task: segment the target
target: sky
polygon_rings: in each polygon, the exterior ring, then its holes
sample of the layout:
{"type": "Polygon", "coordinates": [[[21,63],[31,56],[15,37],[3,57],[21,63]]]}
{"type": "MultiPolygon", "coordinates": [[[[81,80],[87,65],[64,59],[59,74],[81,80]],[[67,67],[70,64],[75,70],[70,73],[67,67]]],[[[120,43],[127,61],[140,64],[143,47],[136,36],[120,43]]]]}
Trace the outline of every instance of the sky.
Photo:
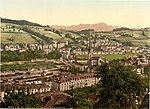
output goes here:
{"type": "Polygon", "coordinates": [[[38,23],[44,25],[64,25],[69,26],[67,25],[86,24],[90,24],[104,22],[110,25],[124,27],[137,28],[150,27],[150,0],[0,0],[0,17],[4,18],[8,18],[18,20],[26,20],[38,23]]]}

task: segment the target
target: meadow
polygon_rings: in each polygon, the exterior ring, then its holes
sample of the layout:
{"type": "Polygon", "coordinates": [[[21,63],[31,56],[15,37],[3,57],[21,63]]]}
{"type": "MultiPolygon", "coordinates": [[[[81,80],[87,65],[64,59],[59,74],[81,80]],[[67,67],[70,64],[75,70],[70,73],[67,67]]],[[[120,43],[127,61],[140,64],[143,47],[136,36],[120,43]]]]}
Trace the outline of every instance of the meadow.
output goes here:
{"type": "Polygon", "coordinates": [[[30,34],[24,33],[1,33],[1,43],[5,44],[12,43],[36,43],[38,42],[29,35],[30,34]]]}
{"type": "MultiPolygon", "coordinates": [[[[121,54],[95,54],[91,56],[97,57],[101,57],[103,59],[107,59],[109,61],[120,59],[122,59],[126,57],[136,56],[137,55],[141,55],[138,53],[125,53],[121,54]]],[[[78,58],[88,58],[88,55],[78,55],[78,58]]]]}

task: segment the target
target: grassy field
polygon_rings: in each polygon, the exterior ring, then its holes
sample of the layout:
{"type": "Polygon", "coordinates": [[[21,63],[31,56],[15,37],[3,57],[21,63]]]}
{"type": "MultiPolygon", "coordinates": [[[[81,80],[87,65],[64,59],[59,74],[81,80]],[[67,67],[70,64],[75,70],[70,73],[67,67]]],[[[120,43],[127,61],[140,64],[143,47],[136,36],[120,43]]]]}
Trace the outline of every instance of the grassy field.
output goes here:
{"type": "Polygon", "coordinates": [[[1,33],[1,41],[3,44],[12,43],[36,43],[38,42],[29,35],[30,34],[22,33],[1,33]],[[13,41],[12,41],[8,39],[13,39],[13,41]]]}
{"type": "Polygon", "coordinates": [[[59,36],[59,35],[49,31],[40,32],[46,36],[51,38],[55,40],[61,38],[61,36],[59,36]]]}
{"type": "MultiPolygon", "coordinates": [[[[138,53],[132,54],[134,53],[126,53],[122,54],[97,54],[99,55],[96,54],[92,56],[96,57],[100,57],[104,59],[106,58],[106,59],[110,61],[118,59],[121,59],[126,57],[140,55],[138,53]]],[[[78,55],[78,58],[86,58],[89,56],[87,55],[78,55]]]]}
{"type": "Polygon", "coordinates": [[[110,61],[116,59],[121,59],[126,57],[138,55],[139,54],[124,53],[126,54],[104,54],[100,56],[103,58],[105,58],[109,60],[110,61]]]}
{"type": "Polygon", "coordinates": [[[136,39],[143,40],[148,38],[146,37],[149,37],[149,32],[145,32],[145,33],[147,36],[144,36],[142,33],[142,31],[130,31],[126,33],[128,34],[135,38],[136,39]]]}
{"type": "Polygon", "coordinates": [[[80,36],[71,32],[65,31],[62,32],[65,34],[71,34],[72,37],[76,38],[80,37],[80,36]]]}
{"type": "Polygon", "coordinates": [[[53,39],[55,39],[53,40],[58,39],[62,37],[57,34],[50,31],[46,31],[42,30],[32,29],[33,31],[38,32],[41,34],[43,34],[48,37],[53,39]]]}
{"type": "Polygon", "coordinates": [[[56,41],[73,41],[69,38],[68,38],[60,36],[57,34],[53,32],[49,31],[42,31],[34,29],[35,32],[38,32],[45,35],[47,37],[51,38],[56,41]]]}
{"type": "MultiPolygon", "coordinates": [[[[4,32],[1,33],[1,43],[5,44],[10,43],[36,43],[38,42],[27,33],[16,32],[16,30],[17,32],[19,27],[20,29],[20,26],[16,24],[8,23],[1,23],[1,27],[6,27],[6,25],[16,26],[15,27],[15,32],[4,32]]],[[[35,35],[34,37],[36,37],[35,35]]],[[[40,40],[39,38],[38,40],[40,40]]]]}
{"type": "Polygon", "coordinates": [[[138,46],[143,46],[147,44],[149,45],[150,43],[150,39],[136,39],[133,37],[119,37],[114,39],[121,41],[119,42],[131,42],[133,45],[138,46]]]}
{"type": "Polygon", "coordinates": [[[146,39],[148,40],[132,40],[132,43],[135,45],[143,45],[144,47],[145,44],[150,45],[150,39],[146,39]]]}
{"type": "Polygon", "coordinates": [[[101,36],[106,35],[111,36],[113,34],[111,33],[105,33],[99,32],[96,34],[101,35],[103,35],[101,36]]]}

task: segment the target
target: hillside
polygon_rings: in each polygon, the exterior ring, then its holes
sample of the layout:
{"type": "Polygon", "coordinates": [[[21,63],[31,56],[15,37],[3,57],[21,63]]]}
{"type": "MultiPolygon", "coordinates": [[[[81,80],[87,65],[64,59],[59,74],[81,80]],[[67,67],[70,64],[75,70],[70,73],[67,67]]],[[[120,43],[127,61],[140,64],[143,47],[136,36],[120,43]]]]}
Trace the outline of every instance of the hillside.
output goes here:
{"type": "Polygon", "coordinates": [[[113,34],[116,34],[113,36],[118,36],[114,38],[116,40],[122,42],[129,42],[136,46],[139,46],[150,45],[150,30],[148,30],[144,28],[142,29],[126,29],[124,30],[120,29],[122,30],[117,30],[113,31],[113,34]]]}
{"type": "Polygon", "coordinates": [[[1,43],[5,44],[12,43],[51,43],[55,41],[59,41],[64,42],[68,40],[68,41],[72,41],[72,38],[75,37],[80,37],[80,36],[71,32],[67,31],[62,31],[50,28],[51,27],[42,26],[36,23],[29,22],[24,20],[17,20],[3,19],[1,23],[0,32],[1,30],[1,43]],[[66,36],[65,38],[65,34],[71,34],[71,37],[67,38],[66,36]]]}
{"type": "Polygon", "coordinates": [[[117,26],[108,25],[104,23],[98,23],[94,24],[80,24],[78,25],[64,26],[53,25],[50,27],[57,29],[62,29],[67,30],[78,31],[90,29],[94,29],[96,31],[113,31],[111,30],[115,29],[119,27],[117,26]]]}
{"type": "MultiPolygon", "coordinates": [[[[104,27],[109,26],[103,23],[97,24],[91,24],[93,25],[87,24],[81,24],[77,26],[74,26],[70,27],[70,29],[76,28],[77,29],[82,31],[78,31],[62,30],[58,25],[58,28],[57,29],[52,27],[42,26],[39,24],[23,20],[19,20],[3,19],[1,23],[1,29],[0,27],[1,33],[1,43],[5,44],[12,43],[52,43],[56,41],[61,42],[69,41],[72,42],[76,43],[76,47],[77,46],[84,46],[83,44],[79,45],[75,42],[77,42],[77,40],[84,40],[88,39],[89,35],[88,36],[89,33],[93,35],[94,36],[98,36],[98,38],[106,37],[112,40],[124,43],[130,43],[136,46],[150,45],[150,28],[135,29],[125,28],[126,27],[117,28],[110,26],[112,29],[112,31],[103,31],[103,32],[99,31],[94,31],[93,28],[97,26],[97,30],[100,25],[103,25],[103,30],[104,30],[104,27]],[[86,29],[91,27],[93,26],[94,27],[91,29],[86,29]],[[81,30],[81,29],[85,29],[86,30],[81,30]],[[82,28],[77,28],[80,27],[82,28]]],[[[65,27],[67,28],[69,29],[69,27],[65,27]]]]}
{"type": "Polygon", "coordinates": [[[42,26],[40,24],[31,22],[24,20],[15,20],[3,18],[1,18],[1,22],[4,23],[8,23],[20,25],[24,25],[37,26],[42,26]]]}

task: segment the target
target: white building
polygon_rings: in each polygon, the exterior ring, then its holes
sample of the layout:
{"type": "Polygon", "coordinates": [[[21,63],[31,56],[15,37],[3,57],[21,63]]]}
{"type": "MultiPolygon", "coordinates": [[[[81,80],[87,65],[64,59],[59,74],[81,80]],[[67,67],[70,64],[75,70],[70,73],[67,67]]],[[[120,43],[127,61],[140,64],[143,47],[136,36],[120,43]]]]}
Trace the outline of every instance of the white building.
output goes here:
{"type": "Polygon", "coordinates": [[[50,92],[51,90],[51,86],[46,84],[7,84],[6,87],[9,87],[11,89],[16,89],[17,92],[17,88],[21,89],[19,88],[24,88],[26,92],[29,90],[29,94],[41,93],[50,92]]]}
{"type": "Polygon", "coordinates": [[[56,80],[52,81],[52,89],[56,90],[57,91],[63,91],[72,89],[77,88],[79,88],[86,87],[94,85],[98,83],[100,79],[96,77],[97,76],[93,73],[83,73],[85,74],[71,75],[72,74],[62,76],[57,78],[56,80]]]}

